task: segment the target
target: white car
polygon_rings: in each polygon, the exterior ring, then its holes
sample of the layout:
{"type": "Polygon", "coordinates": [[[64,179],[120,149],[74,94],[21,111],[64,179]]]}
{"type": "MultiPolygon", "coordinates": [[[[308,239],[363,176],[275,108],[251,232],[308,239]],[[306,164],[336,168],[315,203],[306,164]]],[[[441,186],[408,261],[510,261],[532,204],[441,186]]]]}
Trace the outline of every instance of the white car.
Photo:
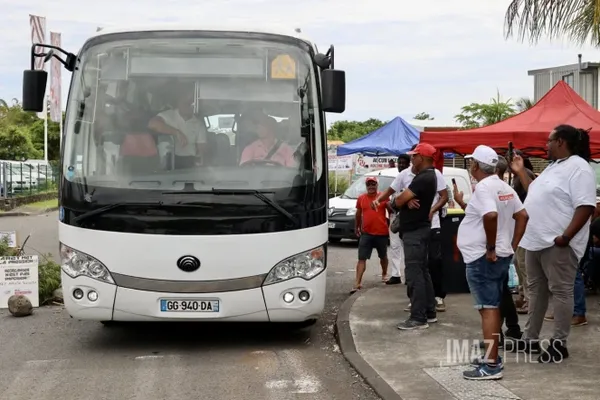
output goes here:
{"type": "MultiPolygon", "coordinates": [[[[378,191],[385,191],[390,185],[399,172],[397,168],[390,168],[371,172],[362,176],[351,185],[342,195],[329,199],[329,210],[328,214],[329,228],[329,242],[338,242],[345,239],[357,240],[355,229],[356,201],[359,196],[366,192],[365,180],[367,176],[377,176],[379,183],[378,191]]],[[[467,203],[472,193],[472,187],[470,177],[468,171],[460,168],[444,167],[443,173],[447,186],[452,189],[452,179],[455,179],[458,187],[464,194],[464,199],[467,203]]],[[[450,208],[459,208],[459,205],[449,204],[450,208]]]]}

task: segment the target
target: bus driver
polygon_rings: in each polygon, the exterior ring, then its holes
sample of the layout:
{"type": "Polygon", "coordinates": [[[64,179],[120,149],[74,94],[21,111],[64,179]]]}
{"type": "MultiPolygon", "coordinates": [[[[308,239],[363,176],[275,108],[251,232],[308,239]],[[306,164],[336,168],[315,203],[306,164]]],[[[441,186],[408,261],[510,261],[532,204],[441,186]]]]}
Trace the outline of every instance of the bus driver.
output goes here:
{"type": "Polygon", "coordinates": [[[268,161],[288,167],[293,167],[297,165],[294,155],[294,150],[287,144],[277,138],[277,122],[272,118],[264,114],[260,113],[251,121],[257,126],[257,131],[258,139],[244,148],[240,158],[240,165],[254,161],[268,161]]]}

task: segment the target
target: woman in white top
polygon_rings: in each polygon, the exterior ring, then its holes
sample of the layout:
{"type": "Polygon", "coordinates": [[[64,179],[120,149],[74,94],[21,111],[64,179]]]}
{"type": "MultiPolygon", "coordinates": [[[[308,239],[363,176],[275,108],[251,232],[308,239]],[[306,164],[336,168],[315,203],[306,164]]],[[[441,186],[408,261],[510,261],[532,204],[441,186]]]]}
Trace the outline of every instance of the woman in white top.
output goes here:
{"type": "Polygon", "coordinates": [[[526,323],[524,339],[514,346],[515,350],[537,353],[542,352],[538,362],[560,362],[569,356],[567,349],[567,339],[570,332],[574,304],[573,289],[579,262],[583,255],[588,242],[590,219],[595,209],[596,197],[596,183],[595,174],[589,163],[590,158],[589,137],[588,132],[568,125],[559,125],[550,133],[547,144],[548,157],[551,163],[534,181],[526,174],[523,165],[523,159],[519,156],[515,156],[511,166],[514,173],[518,175],[527,191],[527,196],[524,205],[529,216],[529,223],[520,244],[526,251],[527,286],[529,297],[529,317],[526,323]],[[542,349],[539,338],[550,295],[552,294],[555,320],[554,333],[546,349],[542,349]]]}

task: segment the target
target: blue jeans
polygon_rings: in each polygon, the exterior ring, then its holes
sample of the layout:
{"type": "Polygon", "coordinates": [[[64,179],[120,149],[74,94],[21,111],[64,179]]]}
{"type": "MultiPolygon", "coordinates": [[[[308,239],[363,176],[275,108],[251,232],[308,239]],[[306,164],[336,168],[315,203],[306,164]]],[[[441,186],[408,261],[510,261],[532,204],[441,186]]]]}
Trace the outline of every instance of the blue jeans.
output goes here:
{"type": "Polygon", "coordinates": [[[508,277],[508,273],[512,257],[497,257],[497,261],[493,263],[488,262],[485,255],[475,261],[466,265],[466,277],[474,302],[475,309],[495,308],[499,308],[502,302],[505,281],[508,277]]]}
{"type": "Polygon", "coordinates": [[[574,309],[573,316],[585,316],[586,311],[585,287],[581,271],[578,268],[577,273],[575,280],[574,289],[574,309]]]}

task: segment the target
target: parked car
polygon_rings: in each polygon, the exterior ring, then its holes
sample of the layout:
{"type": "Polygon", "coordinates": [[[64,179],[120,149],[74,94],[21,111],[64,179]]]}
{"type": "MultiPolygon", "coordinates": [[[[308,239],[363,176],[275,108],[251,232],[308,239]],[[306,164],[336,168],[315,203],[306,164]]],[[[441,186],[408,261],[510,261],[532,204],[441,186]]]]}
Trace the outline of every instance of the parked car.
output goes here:
{"type": "MultiPolygon", "coordinates": [[[[356,201],[359,196],[366,192],[366,188],[365,181],[367,176],[377,176],[379,183],[379,191],[385,191],[391,184],[399,172],[396,167],[381,170],[369,172],[358,179],[340,196],[329,199],[328,221],[329,225],[329,242],[338,242],[344,239],[357,240],[355,229],[356,201]]],[[[468,171],[464,169],[449,167],[444,167],[443,173],[447,186],[452,190],[452,179],[454,178],[460,191],[464,192],[464,199],[467,203],[472,193],[472,189],[470,177],[468,171]]],[[[449,207],[459,208],[458,205],[450,204],[449,207]]]]}

